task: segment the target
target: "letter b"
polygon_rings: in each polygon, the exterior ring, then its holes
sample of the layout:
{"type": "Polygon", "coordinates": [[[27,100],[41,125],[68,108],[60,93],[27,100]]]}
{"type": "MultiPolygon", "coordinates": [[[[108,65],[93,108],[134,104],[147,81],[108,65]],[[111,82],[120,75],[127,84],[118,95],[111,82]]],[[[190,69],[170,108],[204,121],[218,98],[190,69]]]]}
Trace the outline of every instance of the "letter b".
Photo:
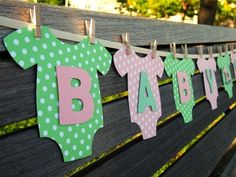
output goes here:
{"type": "Polygon", "coordinates": [[[61,66],[57,66],[56,68],[58,80],[59,103],[59,116],[60,124],[65,125],[82,123],[87,121],[92,117],[94,108],[93,99],[89,91],[90,91],[91,85],[91,79],[88,73],[82,69],[80,68],[76,68],[61,66]],[[81,111],[73,111],[72,106],[72,100],[74,99],[78,99],[82,100],[83,104],[83,107],[81,111]],[[71,85],[71,81],[72,79],[76,79],[80,80],[80,85],[77,87],[72,87],[71,85]]]}
{"type": "Polygon", "coordinates": [[[179,91],[180,99],[181,103],[185,103],[189,101],[191,97],[190,87],[189,86],[188,79],[188,75],[184,72],[178,72],[177,75],[178,83],[179,91]]]}

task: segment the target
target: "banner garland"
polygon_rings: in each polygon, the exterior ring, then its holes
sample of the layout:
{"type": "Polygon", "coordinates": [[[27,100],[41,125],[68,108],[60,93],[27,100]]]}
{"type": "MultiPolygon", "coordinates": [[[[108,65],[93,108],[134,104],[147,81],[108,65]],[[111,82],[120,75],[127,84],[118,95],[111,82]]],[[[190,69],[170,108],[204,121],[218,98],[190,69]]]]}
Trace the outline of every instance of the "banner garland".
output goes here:
{"type": "MultiPolygon", "coordinates": [[[[41,26],[42,34],[41,38],[35,38],[32,26],[28,26],[18,30],[7,36],[4,40],[5,45],[13,59],[24,69],[26,69],[37,64],[37,103],[38,121],[40,137],[47,137],[52,139],[57,142],[63,153],[64,161],[71,161],[91,155],[93,137],[98,129],[103,127],[103,120],[100,91],[98,82],[97,69],[104,75],[108,72],[111,64],[111,55],[98,41],[91,45],[87,36],[79,44],[73,45],[65,44],[55,37],[47,27],[41,26]]],[[[162,78],[164,67],[168,76],[173,78],[173,89],[176,108],[182,113],[185,124],[192,121],[192,109],[194,105],[194,98],[191,77],[194,73],[194,64],[191,58],[186,57],[181,60],[176,59],[172,54],[167,55],[164,63],[158,55],[155,59],[151,57],[151,52],[144,58],[138,57],[133,50],[128,56],[123,47],[114,55],[114,63],[118,72],[122,76],[128,73],[129,102],[131,121],[138,124],[142,132],[143,138],[147,139],[156,135],[156,122],[162,113],[161,104],[161,100],[156,75],[162,78]]],[[[198,59],[198,66],[203,75],[206,95],[213,109],[217,109],[217,85],[215,77],[216,66],[212,58],[209,59],[210,64],[206,64],[206,60],[202,59],[198,59]]],[[[230,58],[228,52],[225,56],[219,55],[217,59],[217,65],[221,70],[224,87],[230,98],[233,96],[232,89],[233,85],[230,69],[230,58]]],[[[231,51],[231,62],[235,68],[235,54],[231,51]]]]}

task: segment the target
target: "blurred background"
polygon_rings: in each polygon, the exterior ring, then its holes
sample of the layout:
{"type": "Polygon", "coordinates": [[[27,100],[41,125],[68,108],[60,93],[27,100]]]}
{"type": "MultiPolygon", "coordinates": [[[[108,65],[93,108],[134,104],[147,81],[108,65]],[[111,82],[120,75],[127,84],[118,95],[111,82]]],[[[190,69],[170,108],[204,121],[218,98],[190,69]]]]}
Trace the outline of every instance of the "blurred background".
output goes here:
{"type": "Polygon", "coordinates": [[[65,6],[71,8],[75,8],[102,12],[120,14],[134,16],[141,16],[150,18],[154,18],[164,20],[189,23],[196,24],[204,24],[220,26],[224,26],[234,28],[236,27],[236,0],[23,0],[25,1],[39,3],[44,3],[52,5],[65,6]]]}

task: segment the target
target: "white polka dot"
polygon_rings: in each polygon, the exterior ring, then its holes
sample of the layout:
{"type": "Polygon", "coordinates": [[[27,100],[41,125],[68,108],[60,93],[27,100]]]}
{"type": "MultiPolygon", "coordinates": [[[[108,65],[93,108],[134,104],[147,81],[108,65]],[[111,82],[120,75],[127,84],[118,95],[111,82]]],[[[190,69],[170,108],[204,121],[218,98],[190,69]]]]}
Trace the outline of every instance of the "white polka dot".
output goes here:
{"type": "Polygon", "coordinates": [[[93,53],[96,53],[96,49],[93,49],[93,53]]]}
{"type": "Polygon", "coordinates": [[[45,60],[45,56],[44,55],[40,55],[40,58],[41,60],[45,60]]]}
{"type": "Polygon", "coordinates": [[[78,133],[75,133],[74,136],[76,138],[78,138],[78,133]]]}
{"type": "Polygon", "coordinates": [[[54,40],[52,43],[53,48],[54,47],[56,46],[56,42],[54,40]]]}
{"type": "Polygon", "coordinates": [[[52,111],[52,106],[50,104],[47,109],[49,110],[47,111],[52,111]]]}
{"type": "Polygon", "coordinates": [[[72,131],[72,127],[68,127],[68,132],[71,132],[72,131]]]}
{"type": "Polygon", "coordinates": [[[63,51],[61,50],[58,51],[60,56],[61,55],[63,54],[63,51]]]}
{"type": "Polygon", "coordinates": [[[48,135],[48,131],[46,130],[44,130],[43,133],[44,136],[47,136],[48,135]]]}
{"type": "Polygon", "coordinates": [[[45,99],[43,98],[41,98],[40,101],[41,104],[44,104],[45,103],[45,99]]]}
{"type": "Polygon", "coordinates": [[[80,63],[77,64],[79,65],[77,66],[82,67],[82,64],[80,63]]]}
{"type": "Polygon", "coordinates": [[[82,156],[83,155],[83,151],[79,151],[79,156],[82,156]]]}
{"type": "Polygon", "coordinates": [[[92,95],[94,99],[96,96],[96,94],[94,93],[92,95]]]}
{"type": "Polygon", "coordinates": [[[57,130],[57,126],[55,125],[54,124],[52,128],[55,132],[57,130]]]}
{"type": "Polygon", "coordinates": [[[71,52],[71,50],[68,46],[67,48],[67,52],[71,52]]]}
{"type": "Polygon", "coordinates": [[[38,77],[37,79],[37,84],[41,83],[40,82],[40,79],[38,77]]]}
{"type": "Polygon", "coordinates": [[[83,56],[83,53],[80,53],[80,57],[83,58],[84,54],[83,56]]]}
{"type": "Polygon", "coordinates": [[[92,58],[92,62],[95,62],[95,60],[96,59],[92,58]]]}
{"type": "Polygon", "coordinates": [[[61,131],[59,134],[60,137],[63,137],[64,136],[64,132],[61,131]]]}
{"type": "Polygon", "coordinates": [[[100,62],[102,58],[101,57],[100,55],[98,58],[100,62]]]}
{"type": "Polygon", "coordinates": [[[24,62],[25,61],[20,60],[19,63],[19,65],[23,67],[25,65],[24,62]]]}
{"type": "Polygon", "coordinates": [[[45,121],[48,125],[50,123],[50,119],[48,118],[46,118],[45,121]]]}
{"type": "Polygon", "coordinates": [[[30,42],[30,38],[29,37],[25,37],[24,40],[27,44],[28,43],[30,42]]]}
{"type": "Polygon", "coordinates": [[[69,155],[69,153],[66,149],[66,151],[64,151],[64,155],[67,156],[69,155]]]}
{"type": "Polygon", "coordinates": [[[42,47],[45,49],[47,49],[47,44],[43,43],[45,44],[42,44],[42,47]]]}
{"type": "Polygon", "coordinates": [[[48,63],[47,66],[49,69],[52,68],[52,64],[50,63],[48,63]]]}
{"type": "Polygon", "coordinates": [[[74,59],[72,60],[76,60],[76,56],[74,54],[72,58],[74,59]]]}
{"type": "Polygon", "coordinates": [[[52,52],[50,52],[50,57],[54,57],[54,53],[52,52]]]}
{"type": "Polygon", "coordinates": [[[45,37],[48,38],[51,36],[47,33],[45,33],[45,37]]]}
{"type": "Polygon", "coordinates": [[[87,51],[87,55],[90,55],[90,51],[87,51]]]}
{"type": "Polygon", "coordinates": [[[43,112],[42,111],[38,111],[38,116],[42,116],[43,114],[43,112]]]}
{"type": "Polygon", "coordinates": [[[95,123],[98,124],[98,120],[96,118],[95,123]]]}
{"type": "Polygon", "coordinates": [[[11,51],[10,54],[14,59],[16,56],[16,52],[15,51],[11,51]]]}
{"type": "Polygon", "coordinates": [[[75,160],[75,157],[72,156],[71,159],[71,161],[75,160]]]}
{"type": "Polygon", "coordinates": [[[51,79],[50,78],[50,77],[47,73],[45,76],[46,81],[47,80],[51,79]]]}
{"type": "Polygon", "coordinates": [[[84,139],[81,139],[80,142],[80,144],[84,144],[84,139]]]}
{"type": "Polygon", "coordinates": [[[56,88],[56,83],[54,81],[52,84],[53,89],[54,88],[56,88]]]}
{"type": "Polygon", "coordinates": [[[85,133],[85,129],[83,128],[81,129],[82,133],[85,133]]]}
{"type": "Polygon", "coordinates": [[[82,46],[81,44],[82,48],[85,48],[85,46],[82,42],[82,46]]]}
{"type": "Polygon", "coordinates": [[[45,86],[44,85],[42,89],[45,93],[47,91],[47,87],[45,86]]]}
{"type": "Polygon", "coordinates": [[[67,64],[69,61],[69,60],[66,56],[65,61],[67,64]]]}
{"type": "Polygon", "coordinates": [[[76,150],[77,148],[76,144],[75,146],[74,144],[72,147],[73,150],[76,150]]]}
{"type": "Polygon", "coordinates": [[[78,50],[78,46],[76,45],[74,46],[75,50],[78,50]]]}
{"type": "Polygon", "coordinates": [[[103,47],[101,45],[100,48],[101,52],[103,49],[103,47]]]}
{"type": "Polygon", "coordinates": [[[57,120],[59,116],[58,113],[55,113],[54,117],[55,117],[57,120]]]}
{"type": "Polygon", "coordinates": [[[34,30],[33,29],[33,26],[27,26],[27,30],[30,31],[34,30]]]}
{"type": "Polygon", "coordinates": [[[68,144],[70,144],[70,139],[68,137],[66,140],[67,145],[68,144]]]}
{"type": "Polygon", "coordinates": [[[22,31],[23,30],[19,29],[15,32],[20,33],[22,33],[22,31]]]}
{"type": "Polygon", "coordinates": [[[16,46],[17,45],[19,44],[19,40],[18,39],[14,39],[13,42],[16,46]]]}
{"type": "Polygon", "coordinates": [[[35,46],[33,46],[33,51],[36,52],[38,51],[38,48],[35,46]]]}
{"type": "Polygon", "coordinates": [[[27,49],[23,48],[22,51],[22,53],[26,55],[28,53],[27,49]]]}
{"type": "Polygon", "coordinates": [[[53,100],[54,98],[54,94],[50,94],[50,99],[53,100]]]}
{"type": "Polygon", "coordinates": [[[88,144],[86,147],[86,150],[90,150],[90,146],[88,144]]]}
{"type": "Polygon", "coordinates": [[[59,60],[58,59],[56,63],[58,64],[56,65],[61,65],[61,61],[59,60]]]}
{"type": "Polygon", "coordinates": [[[35,63],[35,59],[32,57],[31,56],[30,61],[33,65],[35,63]]]}
{"type": "Polygon", "coordinates": [[[87,138],[90,139],[91,139],[91,135],[89,133],[87,138]]]}
{"type": "Polygon", "coordinates": [[[86,60],[85,63],[87,65],[90,63],[86,60]]]}

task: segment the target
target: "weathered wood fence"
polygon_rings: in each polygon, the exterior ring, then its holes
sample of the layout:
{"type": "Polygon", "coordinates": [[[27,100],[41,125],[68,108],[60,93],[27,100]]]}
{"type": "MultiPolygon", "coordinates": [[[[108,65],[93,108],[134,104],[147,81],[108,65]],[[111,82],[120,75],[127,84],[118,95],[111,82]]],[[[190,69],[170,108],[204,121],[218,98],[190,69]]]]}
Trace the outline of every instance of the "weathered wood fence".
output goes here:
{"type": "MultiPolygon", "coordinates": [[[[234,97],[230,99],[222,88],[222,81],[219,70],[217,70],[217,81],[219,88],[218,108],[212,112],[209,102],[205,98],[202,76],[197,70],[192,78],[195,99],[197,103],[193,110],[193,121],[188,124],[184,124],[181,116],[176,110],[173,96],[171,79],[164,75],[159,82],[163,114],[157,126],[157,136],[148,140],[142,140],[139,127],[130,122],[127,94],[127,77],[120,77],[116,71],[113,64],[106,76],[99,76],[101,93],[103,98],[104,128],[100,129],[95,135],[93,143],[93,154],[89,157],[64,164],[59,146],[52,140],[45,138],[39,138],[36,116],[35,87],[36,73],[36,67],[25,70],[21,69],[10,57],[3,44],[3,38],[15,30],[0,25],[0,176],[4,177],[37,176],[78,176],[82,175],[89,176],[148,176],[161,174],[166,177],[203,177],[214,176],[221,159],[227,153],[232,142],[236,135],[236,110],[228,107],[236,102],[236,88],[234,84],[234,97]],[[222,119],[217,125],[215,120],[220,115],[222,119]],[[119,98],[116,94],[124,96],[119,98]]],[[[84,20],[94,18],[96,22],[96,37],[111,41],[120,42],[120,34],[127,32],[131,34],[131,45],[149,48],[150,40],[157,39],[159,50],[169,51],[169,43],[174,42],[178,45],[187,43],[189,47],[189,53],[197,53],[196,45],[201,44],[206,46],[236,41],[236,30],[227,28],[185,24],[148,19],[116,15],[66,8],[41,5],[42,24],[52,28],[77,34],[84,34],[84,20]]],[[[0,15],[19,20],[29,22],[29,10],[34,4],[15,1],[6,1],[0,0],[0,15]]],[[[228,177],[233,176],[232,171],[232,170],[224,174],[228,177]]],[[[109,52],[113,55],[116,50],[110,48],[109,52]]],[[[205,46],[204,52],[208,51],[205,46]]]]}

